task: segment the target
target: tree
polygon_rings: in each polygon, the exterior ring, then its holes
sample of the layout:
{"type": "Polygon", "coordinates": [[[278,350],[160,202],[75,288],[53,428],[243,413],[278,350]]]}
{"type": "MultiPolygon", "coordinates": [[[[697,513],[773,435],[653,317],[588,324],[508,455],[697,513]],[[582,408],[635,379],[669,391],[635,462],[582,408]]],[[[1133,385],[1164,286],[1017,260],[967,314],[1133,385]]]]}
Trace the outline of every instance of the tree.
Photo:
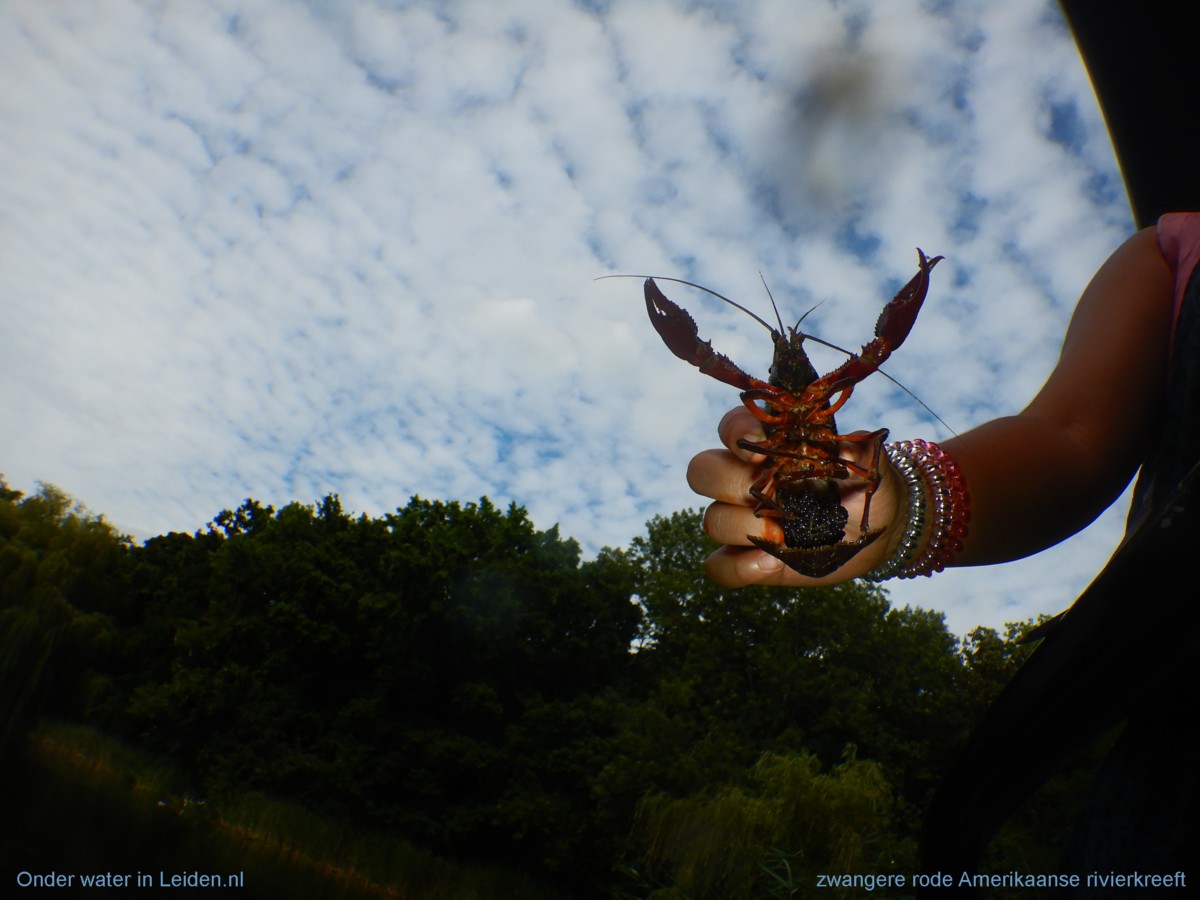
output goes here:
{"type": "MultiPolygon", "coordinates": [[[[769,745],[814,752],[826,765],[836,764],[848,743],[857,745],[860,756],[882,762],[896,787],[922,795],[932,777],[927,765],[967,724],[954,710],[962,664],[957,655],[957,643],[939,614],[913,609],[892,609],[883,590],[863,582],[794,591],[771,588],[721,589],[704,578],[701,561],[710,548],[696,510],[650,521],[646,537],[636,539],[631,554],[641,576],[636,591],[646,612],[639,663],[649,673],[655,694],[653,717],[690,721],[690,743],[723,735],[741,749],[741,765],[769,745]]],[[[687,771],[668,765],[678,776],[687,771]]]]}
{"type": "Polygon", "coordinates": [[[138,555],[138,584],[147,606],[161,607],[144,621],[154,631],[175,616],[171,661],[137,689],[132,711],[143,738],[186,763],[210,791],[260,789],[465,855],[527,860],[541,867],[576,867],[592,880],[609,865],[611,847],[590,813],[590,782],[604,762],[623,709],[617,688],[626,676],[640,612],[629,600],[634,580],[628,558],[612,551],[581,564],[578,545],[551,530],[538,532],[518,505],[501,512],[487,500],[465,505],[413,499],[405,508],[381,518],[349,517],[333,495],[314,507],[292,503],[277,512],[252,501],[218,516],[205,535],[153,540],[138,555]]]}
{"type": "Polygon", "coordinates": [[[124,609],[129,543],[99,516],[94,516],[58,488],[43,483],[35,495],[27,497],[9,488],[0,476],[0,749],[6,748],[16,733],[44,714],[82,715],[112,699],[107,680],[92,668],[104,661],[114,641],[113,617],[124,609]]]}
{"type": "Polygon", "coordinates": [[[878,764],[857,760],[851,755],[826,773],[812,754],[767,754],[757,761],[742,784],[722,784],[705,794],[680,799],[650,794],[638,805],[635,833],[639,846],[645,848],[639,869],[632,870],[644,887],[660,886],[664,895],[717,900],[775,896],[856,896],[860,894],[814,890],[818,874],[912,871],[914,843],[896,834],[892,821],[893,793],[878,764]]]}
{"type": "MultiPolygon", "coordinates": [[[[896,802],[889,810],[902,834],[915,835],[921,807],[939,776],[948,752],[964,735],[968,720],[961,710],[963,662],[940,614],[891,607],[882,589],[861,583],[792,591],[769,588],[722,589],[705,579],[701,562],[712,546],[703,535],[699,510],[651,520],[646,536],[635,540],[631,552],[639,574],[637,593],[646,613],[636,662],[648,689],[627,720],[615,757],[598,782],[602,797],[615,807],[634,802],[657,804],[654,809],[708,809],[709,802],[741,803],[756,781],[755,765],[763,753],[807,758],[827,770],[837,766],[851,747],[857,760],[876,767],[896,802]]],[[[631,835],[630,857],[647,850],[645,830],[631,835]]]]}

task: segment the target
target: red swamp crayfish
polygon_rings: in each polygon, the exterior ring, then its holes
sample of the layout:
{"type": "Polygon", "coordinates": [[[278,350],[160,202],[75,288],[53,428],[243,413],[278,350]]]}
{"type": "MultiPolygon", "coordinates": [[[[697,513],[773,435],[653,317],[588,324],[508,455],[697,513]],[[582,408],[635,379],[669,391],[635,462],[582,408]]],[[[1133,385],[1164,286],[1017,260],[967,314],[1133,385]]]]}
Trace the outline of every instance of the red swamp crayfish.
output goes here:
{"type": "Polygon", "coordinates": [[[835,571],[883,534],[883,528],[871,529],[869,519],[871,499],[880,482],[879,462],[888,429],[839,434],[833,417],[849,399],[856,385],[874,372],[908,336],[926,296],[930,272],[943,256],[929,258],[918,248],[919,270],[884,308],[875,325],[875,337],[833,371],[819,378],[802,346],[806,336],[797,326],[785,328],[775,307],[778,330],[739,304],[706,288],[676,279],[660,278],[698,288],[746,312],[770,330],[775,349],[768,383],[748,374],[699,337],[697,326],[688,312],[668,299],[650,276],[643,284],[647,311],[658,334],[673,353],[715,379],[740,389],[742,402],[763,425],[764,438],[761,442],[739,441],[740,448],[767,456],[749,492],[756,502],[755,516],[777,519],[785,539],[782,544],[749,535],[749,541],[803,575],[817,578],[835,571]],[[844,540],[849,513],[842,505],[838,482],[854,474],[864,480],[864,502],[858,538],[844,540]],[[839,442],[869,445],[866,466],[840,456],[839,442]]]}

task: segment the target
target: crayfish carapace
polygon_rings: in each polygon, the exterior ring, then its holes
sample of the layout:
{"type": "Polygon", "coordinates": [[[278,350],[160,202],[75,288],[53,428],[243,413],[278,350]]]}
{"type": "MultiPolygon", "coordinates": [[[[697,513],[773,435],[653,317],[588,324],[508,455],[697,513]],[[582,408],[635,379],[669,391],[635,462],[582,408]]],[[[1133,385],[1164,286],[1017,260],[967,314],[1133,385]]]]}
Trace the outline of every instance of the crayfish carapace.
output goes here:
{"type": "Polygon", "coordinates": [[[751,489],[756,516],[777,519],[783,534],[783,544],[748,535],[751,542],[803,575],[818,577],[834,572],[882,534],[883,528],[871,529],[869,519],[871,499],[880,481],[879,461],[888,429],[839,435],[834,416],[850,397],[856,384],[872,374],[908,336],[927,293],[930,271],[943,257],[927,258],[919,248],[919,271],[884,308],[875,326],[875,337],[833,371],[819,378],[802,346],[806,335],[795,328],[784,328],[776,308],[778,330],[730,299],[700,287],[754,317],[772,332],[774,354],[768,383],[749,375],[699,337],[697,326],[688,312],[665,297],[651,277],[644,284],[646,307],[653,325],[670,350],[708,375],[741,390],[741,401],[762,424],[765,436],[761,442],[738,441],[741,448],[767,456],[751,489]],[[844,531],[850,515],[842,505],[838,482],[854,474],[864,480],[864,502],[858,537],[847,542],[844,531]],[[868,444],[867,462],[864,466],[840,456],[839,442],[868,444]]]}

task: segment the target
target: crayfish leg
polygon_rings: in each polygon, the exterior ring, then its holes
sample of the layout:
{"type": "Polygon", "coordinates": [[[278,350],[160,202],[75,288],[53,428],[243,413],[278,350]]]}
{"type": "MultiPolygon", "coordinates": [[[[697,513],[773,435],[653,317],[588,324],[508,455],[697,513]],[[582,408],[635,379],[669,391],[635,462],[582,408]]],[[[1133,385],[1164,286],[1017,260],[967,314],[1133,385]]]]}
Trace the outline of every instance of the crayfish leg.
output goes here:
{"type": "Polygon", "coordinates": [[[882,447],[890,432],[886,428],[871,432],[855,432],[848,435],[838,435],[837,441],[852,443],[873,443],[870,462],[866,467],[838,457],[838,462],[842,463],[847,469],[865,480],[863,513],[860,524],[860,534],[865,535],[870,532],[869,523],[869,513],[872,498],[881,480],[879,465],[882,454],[882,447]]]}
{"type": "Polygon", "coordinates": [[[743,392],[740,397],[744,405],[756,419],[767,424],[778,425],[786,423],[790,418],[785,414],[776,414],[757,404],[759,400],[780,403],[785,402],[791,397],[777,388],[772,391],[762,390],[752,390],[743,392]]]}
{"type": "Polygon", "coordinates": [[[777,473],[777,469],[773,467],[768,467],[749,489],[750,495],[758,502],[754,512],[757,517],[777,517],[781,515],[780,508],[771,495],[775,477],[777,473]]]}

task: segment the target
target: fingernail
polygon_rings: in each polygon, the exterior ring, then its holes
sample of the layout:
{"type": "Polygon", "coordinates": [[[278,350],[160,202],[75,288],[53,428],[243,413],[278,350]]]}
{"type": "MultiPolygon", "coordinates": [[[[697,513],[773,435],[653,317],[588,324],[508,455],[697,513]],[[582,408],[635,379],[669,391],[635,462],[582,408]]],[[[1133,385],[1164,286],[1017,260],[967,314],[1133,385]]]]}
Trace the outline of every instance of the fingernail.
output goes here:
{"type": "Polygon", "coordinates": [[[779,571],[783,568],[783,562],[778,558],[763,552],[755,563],[755,568],[760,572],[764,574],[773,574],[779,571]]]}

